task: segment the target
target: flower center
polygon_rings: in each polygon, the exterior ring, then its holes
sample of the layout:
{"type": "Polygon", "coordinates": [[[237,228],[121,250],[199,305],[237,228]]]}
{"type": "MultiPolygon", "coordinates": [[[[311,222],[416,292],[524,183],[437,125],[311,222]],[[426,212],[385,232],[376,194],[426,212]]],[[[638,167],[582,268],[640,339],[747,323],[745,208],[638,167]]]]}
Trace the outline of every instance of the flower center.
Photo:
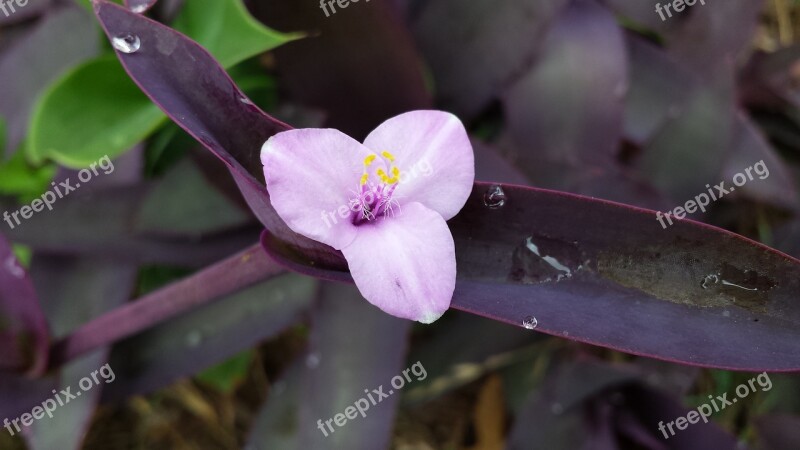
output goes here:
{"type": "Polygon", "coordinates": [[[384,217],[388,214],[394,215],[394,207],[399,207],[399,203],[391,198],[400,180],[401,172],[394,164],[395,158],[389,151],[383,151],[380,156],[390,169],[388,175],[383,168],[379,168],[370,174],[370,168],[380,155],[371,154],[364,159],[364,171],[357,190],[353,192],[354,197],[350,199],[350,209],[356,212],[352,222],[356,225],[375,220],[380,217],[384,217]]]}

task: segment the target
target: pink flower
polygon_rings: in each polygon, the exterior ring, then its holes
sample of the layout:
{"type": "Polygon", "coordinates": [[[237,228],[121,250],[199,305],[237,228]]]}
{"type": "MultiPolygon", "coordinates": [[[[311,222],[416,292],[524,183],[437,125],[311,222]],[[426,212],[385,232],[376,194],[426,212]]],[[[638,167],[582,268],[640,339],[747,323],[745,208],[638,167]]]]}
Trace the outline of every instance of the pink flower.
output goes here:
{"type": "Polygon", "coordinates": [[[395,316],[431,324],[449,308],[455,286],[456,266],[454,242],[446,222],[460,211],[470,194],[474,180],[474,156],[466,131],[458,118],[448,113],[437,111],[414,111],[389,119],[372,132],[363,144],[334,129],[304,129],[282,132],[269,139],[262,148],[261,159],[264,165],[266,182],[273,208],[293,231],[341,251],[347,260],[352,277],[361,293],[370,303],[395,316]]]}

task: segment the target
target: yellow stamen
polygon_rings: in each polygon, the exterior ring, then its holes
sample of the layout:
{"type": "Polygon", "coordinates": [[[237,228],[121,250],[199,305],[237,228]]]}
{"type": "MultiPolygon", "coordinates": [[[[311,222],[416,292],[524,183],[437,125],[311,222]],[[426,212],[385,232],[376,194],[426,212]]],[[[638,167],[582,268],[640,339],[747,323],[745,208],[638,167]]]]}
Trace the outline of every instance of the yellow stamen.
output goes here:
{"type": "Polygon", "coordinates": [[[365,173],[364,175],[363,173],[361,180],[360,185],[363,185],[362,186],[366,184],[368,180],[369,175],[365,173]]]}
{"type": "Polygon", "coordinates": [[[391,153],[387,151],[383,151],[382,154],[382,156],[388,160],[388,161],[393,162],[395,158],[394,157],[391,153]]]}
{"type": "Polygon", "coordinates": [[[400,170],[396,167],[392,167],[392,168],[391,172],[394,177],[399,177],[400,173],[400,170]]]}
{"type": "Polygon", "coordinates": [[[377,155],[373,154],[367,156],[364,161],[364,166],[367,167],[372,164],[372,162],[376,159],[377,155]]]}

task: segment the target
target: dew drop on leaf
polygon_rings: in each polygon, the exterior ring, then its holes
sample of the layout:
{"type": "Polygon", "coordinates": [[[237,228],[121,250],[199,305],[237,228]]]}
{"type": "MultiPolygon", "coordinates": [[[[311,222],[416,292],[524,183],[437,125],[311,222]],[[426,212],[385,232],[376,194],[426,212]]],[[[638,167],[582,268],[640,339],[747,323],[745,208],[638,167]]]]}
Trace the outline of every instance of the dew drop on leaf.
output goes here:
{"type": "Polygon", "coordinates": [[[118,35],[112,38],[112,44],[115,49],[123,53],[129,54],[134,53],[140,49],[141,45],[141,41],[139,37],[133,34],[126,33],[124,34],[118,35]]]}
{"type": "Polygon", "coordinates": [[[504,191],[501,186],[497,185],[491,185],[487,191],[484,195],[484,204],[488,207],[492,209],[497,209],[502,207],[506,202],[506,195],[504,191]]]}
{"type": "Polygon", "coordinates": [[[538,325],[538,321],[535,317],[531,316],[527,316],[523,321],[522,323],[525,329],[533,329],[537,327],[538,325]]]}

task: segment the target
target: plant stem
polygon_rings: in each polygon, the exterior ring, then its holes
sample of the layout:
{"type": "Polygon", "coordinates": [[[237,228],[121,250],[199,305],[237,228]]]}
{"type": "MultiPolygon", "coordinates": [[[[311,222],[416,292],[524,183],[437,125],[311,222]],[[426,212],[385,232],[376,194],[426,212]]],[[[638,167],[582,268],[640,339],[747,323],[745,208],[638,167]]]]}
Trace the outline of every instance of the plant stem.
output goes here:
{"type": "Polygon", "coordinates": [[[143,297],[107,313],[85,324],[69,335],[56,342],[51,349],[48,368],[52,369],[88,352],[103,347],[147,329],[157,324],[212,301],[283,273],[284,269],[273,260],[256,244],[233,256],[217,263],[185,279],[166,286],[143,297]]]}

